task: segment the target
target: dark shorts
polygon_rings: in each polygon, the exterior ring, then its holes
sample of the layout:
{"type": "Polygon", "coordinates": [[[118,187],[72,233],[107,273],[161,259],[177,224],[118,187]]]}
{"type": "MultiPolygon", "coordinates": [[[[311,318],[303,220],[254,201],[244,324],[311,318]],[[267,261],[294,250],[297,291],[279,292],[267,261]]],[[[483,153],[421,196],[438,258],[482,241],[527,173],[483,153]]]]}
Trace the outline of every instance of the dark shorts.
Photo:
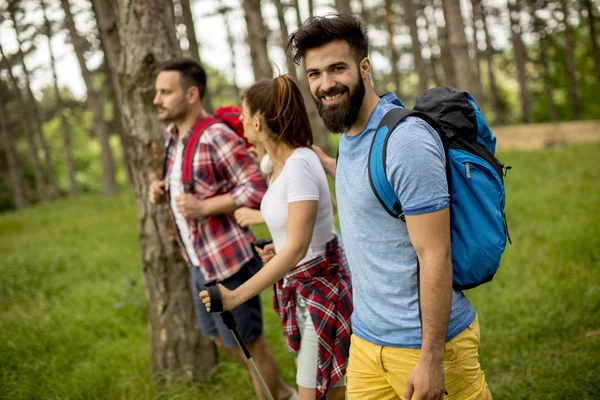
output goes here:
{"type": "MultiPolygon", "coordinates": [[[[197,266],[191,266],[191,283],[195,309],[197,315],[199,327],[203,335],[208,336],[220,336],[224,346],[227,348],[236,348],[237,344],[230,330],[225,326],[219,313],[208,313],[204,304],[199,297],[200,291],[204,290],[204,277],[197,266]]],[[[237,325],[237,329],[242,339],[246,343],[251,342],[263,333],[262,311],[261,306],[260,297],[257,295],[231,311],[235,319],[237,325]]],[[[255,274],[262,266],[261,260],[256,256],[247,263],[235,274],[220,283],[228,289],[233,290],[240,286],[255,274]]]]}

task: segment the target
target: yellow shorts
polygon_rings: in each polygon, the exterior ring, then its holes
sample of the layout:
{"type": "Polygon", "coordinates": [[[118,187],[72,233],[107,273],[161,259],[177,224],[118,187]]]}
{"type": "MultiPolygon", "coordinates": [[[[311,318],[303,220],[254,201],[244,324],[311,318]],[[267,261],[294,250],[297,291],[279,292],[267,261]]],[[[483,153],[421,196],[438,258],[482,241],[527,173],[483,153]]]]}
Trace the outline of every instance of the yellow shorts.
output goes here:
{"type": "MultiPolygon", "coordinates": [[[[387,400],[402,399],[405,391],[408,378],[419,359],[420,349],[397,348],[376,345],[352,334],[348,367],[346,378],[346,400],[387,400]]],[[[478,350],[480,339],[480,331],[477,315],[471,325],[458,335],[445,344],[444,368],[445,372],[445,385],[448,395],[443,398],[447,400],[491,400],[492,396],[487,385],[484,374],[480,366],[478,358],[478,350]]]]}

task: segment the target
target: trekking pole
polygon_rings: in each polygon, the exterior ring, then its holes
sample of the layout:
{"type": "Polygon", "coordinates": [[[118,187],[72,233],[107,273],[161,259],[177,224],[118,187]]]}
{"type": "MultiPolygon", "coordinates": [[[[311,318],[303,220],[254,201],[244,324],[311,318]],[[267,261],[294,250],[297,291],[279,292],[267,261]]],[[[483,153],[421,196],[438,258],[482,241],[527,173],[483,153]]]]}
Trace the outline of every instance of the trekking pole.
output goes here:
{"type": "Polygon", "coordinates": [[[232,333],[240,349],[244,355],[249,366],[253,373],[253,374],[258,381],[267,400],[274,400],[263,378],[257,368],[255,364],[236,327],[236,323],[232,313],[228,311],[222,312],[222,296],[220,290],[216,285],[217,281],[213,280],[205,283],[211,303],[210,308],[210,312],[221,312],[222,321],[232,333]]]}

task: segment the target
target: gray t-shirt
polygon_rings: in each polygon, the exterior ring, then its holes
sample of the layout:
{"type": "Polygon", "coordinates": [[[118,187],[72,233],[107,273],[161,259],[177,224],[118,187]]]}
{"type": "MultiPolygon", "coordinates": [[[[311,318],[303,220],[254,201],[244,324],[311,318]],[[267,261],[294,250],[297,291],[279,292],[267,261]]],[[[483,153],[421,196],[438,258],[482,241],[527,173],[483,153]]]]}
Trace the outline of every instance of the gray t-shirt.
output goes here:
{"type": "MultiPolygon", "coordinates": [[[[354,311],[352,317],[353,334],[379,345],[409,348],[421,348],[421,330],[418,306],[417,277],[417,257],[409,237],[405,223],[392,217],[386,212],[373,193],[368,178],[368,166],[369,151],[375,130],[387,111],[403,104],[391,92],[383,96],[372,113],[365,129],[356,136],[341,135],[336,176],[336,190],[341,230],[352,278],[354,311]]],[[[445,159],[443,146],[436,132],[420,118],[409,117],[392,132],[387,147],[387,175],[406,215],[415,215],[437,211],[449,207],[449,197],[445,171],[445,159]]],[[[474,320],[475,312],[467,298],[459,291],[453,291],[451,312],[447,336],[448,341],[465,329],[474,320]]]]}

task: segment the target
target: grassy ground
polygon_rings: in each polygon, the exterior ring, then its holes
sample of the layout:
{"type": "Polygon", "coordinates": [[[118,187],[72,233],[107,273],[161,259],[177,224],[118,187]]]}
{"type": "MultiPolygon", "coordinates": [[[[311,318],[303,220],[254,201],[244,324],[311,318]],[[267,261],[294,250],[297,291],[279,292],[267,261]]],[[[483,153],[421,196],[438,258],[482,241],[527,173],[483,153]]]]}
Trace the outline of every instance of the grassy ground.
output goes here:
{"type": "MultiPolygon", "coordinates": [[[[150,382],[150,362],[135,206],[132,193],[127,192],[112,200],[97,196],[79,197],[0,216],[0,398],[13,399],[250,399],[252,395],[249,379],[235,363],[224,357],[215,372],[213,382],[197,387],[181,384],[156,389],[150,382]]],[[[482,331],[481,360],[495,399],[600,399],[600,165],[596,160],[600,144],[585,144],[534,152],[501,153],[500,158],[514,167],[507,177],[509,225],[514,244],[506,251],[501,269],[492,283],[467,293],[479,313],[482,331]]],[[[286,352],[279,322],[273,312],[268,291],[263,294],[267,335],[286,380],[294,382],[293,357],[286,352]]]]}

